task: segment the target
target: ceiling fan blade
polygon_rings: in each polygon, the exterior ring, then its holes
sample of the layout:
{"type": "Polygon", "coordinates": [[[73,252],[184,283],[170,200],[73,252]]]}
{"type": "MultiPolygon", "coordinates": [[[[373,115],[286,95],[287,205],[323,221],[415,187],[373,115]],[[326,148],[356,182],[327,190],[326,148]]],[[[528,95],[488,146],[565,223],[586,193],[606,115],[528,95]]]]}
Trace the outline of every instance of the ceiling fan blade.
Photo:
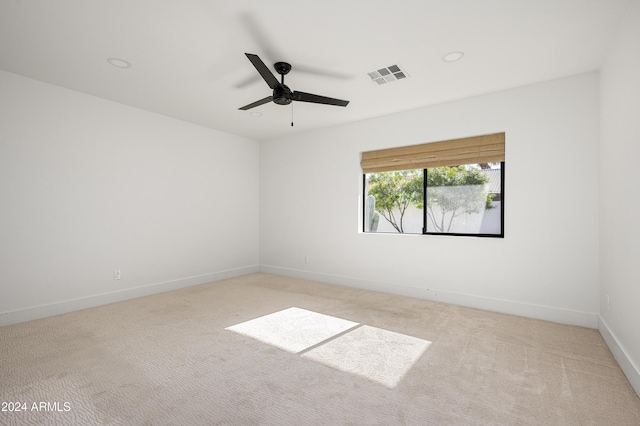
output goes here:
{"type": "Polygon", "coordinates": [[[331,105],[346,107],[349,103],[349,101],[342,100],[303,92],[296,91],[292,93],[292,100],[298,101],[331,105]]]}
{"type": "Polygon", "coordinates": [[[281,86],[281,84],[260,58],[254,54],[245,53],[245,54],[265,81],[269,86],[270,88],[274,89],[281,86]]]}
{"type": "Polygon", "coordinates": [[[240,110],[247,110],[264,104],[272,101],[272,96],[268,96],[268,97],[262,99],[242,107],[238,109],[240,110]]]}

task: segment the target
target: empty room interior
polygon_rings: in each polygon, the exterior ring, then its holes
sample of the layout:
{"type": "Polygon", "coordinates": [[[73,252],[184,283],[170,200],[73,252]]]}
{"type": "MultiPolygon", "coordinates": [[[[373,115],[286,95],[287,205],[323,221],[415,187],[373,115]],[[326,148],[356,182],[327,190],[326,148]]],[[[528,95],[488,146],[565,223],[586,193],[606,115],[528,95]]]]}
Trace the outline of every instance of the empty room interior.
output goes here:
{"type": "Polygon", "coordinates": [[[640,425],[640,229],[636,167],[640,160],[640,0],[505,0],[297,2],[291,0],[83,1],[1,1],[0,7],[0,424],[427,425],[640,425]]]}

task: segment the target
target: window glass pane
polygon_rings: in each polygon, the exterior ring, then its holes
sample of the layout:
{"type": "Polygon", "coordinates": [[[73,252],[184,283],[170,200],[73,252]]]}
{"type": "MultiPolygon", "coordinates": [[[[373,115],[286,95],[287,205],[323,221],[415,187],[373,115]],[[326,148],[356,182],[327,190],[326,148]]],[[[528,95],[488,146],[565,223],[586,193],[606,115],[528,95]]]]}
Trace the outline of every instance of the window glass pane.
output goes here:
{"type": "Polygon", "coordinates": [[[414,233],[421,234],[423,227],[423,193],[424,173],[423,169],[397,171],[365,174],[364,232],[414,233]]]}
{"type": "Polygon", "coordinates": [[[427,169],[426,198],[426,233],[484,234],[501,235],[501,201],[501,163],[485,163],[479,164],[431,168],[427,169]]]}

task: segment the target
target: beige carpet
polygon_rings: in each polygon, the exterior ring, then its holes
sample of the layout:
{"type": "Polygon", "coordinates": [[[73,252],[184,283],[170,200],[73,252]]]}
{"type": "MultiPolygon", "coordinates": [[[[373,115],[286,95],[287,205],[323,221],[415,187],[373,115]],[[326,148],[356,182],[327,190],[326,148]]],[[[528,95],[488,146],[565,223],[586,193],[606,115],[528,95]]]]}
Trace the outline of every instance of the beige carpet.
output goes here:
{"type": "Polygon", "coordinates": [[[623,375],[598,332],[594,330],[546,322],[264,274],[257,274],[25,323],[0,328],[0,400],[6,408],[16,408],[16,402],[27,411],[0,412],[0,424],[229,425],[640,425],[640,400],[623,375]]]}

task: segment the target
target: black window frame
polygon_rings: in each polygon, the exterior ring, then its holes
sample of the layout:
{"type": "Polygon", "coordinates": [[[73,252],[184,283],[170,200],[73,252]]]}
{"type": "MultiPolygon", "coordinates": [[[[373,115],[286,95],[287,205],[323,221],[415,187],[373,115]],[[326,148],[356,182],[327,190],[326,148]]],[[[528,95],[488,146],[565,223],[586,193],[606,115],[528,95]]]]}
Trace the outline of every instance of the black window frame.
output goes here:
{"type": "MultiPolygon", "coordinates": [[[[487,238],[504,238],[504,231],[505,225],[504,221],[505,205],[505,161],[502,160],[500,170],[501,170],[500,179],[501,186],[500,199],[500,234],[481,234],[438,232],[427,232],[426,228],[427,220],[427,212],[426,205],[423,209],[423,225],[421,234],[411,233],[408,235],[426,235],[449,236],[474,237],[487,238]]],[[[362,187],[363,191],[362,212],[362,232],[369,234],[397,234],[390,232],[367,232],[365,229],[366,192],[367,174],[363,172],[363,182],[362,187]]],[[[427,179],[428,167],[422,170],[424,174],[423,183],[423,200],[427,201],[427,179]]]]}

